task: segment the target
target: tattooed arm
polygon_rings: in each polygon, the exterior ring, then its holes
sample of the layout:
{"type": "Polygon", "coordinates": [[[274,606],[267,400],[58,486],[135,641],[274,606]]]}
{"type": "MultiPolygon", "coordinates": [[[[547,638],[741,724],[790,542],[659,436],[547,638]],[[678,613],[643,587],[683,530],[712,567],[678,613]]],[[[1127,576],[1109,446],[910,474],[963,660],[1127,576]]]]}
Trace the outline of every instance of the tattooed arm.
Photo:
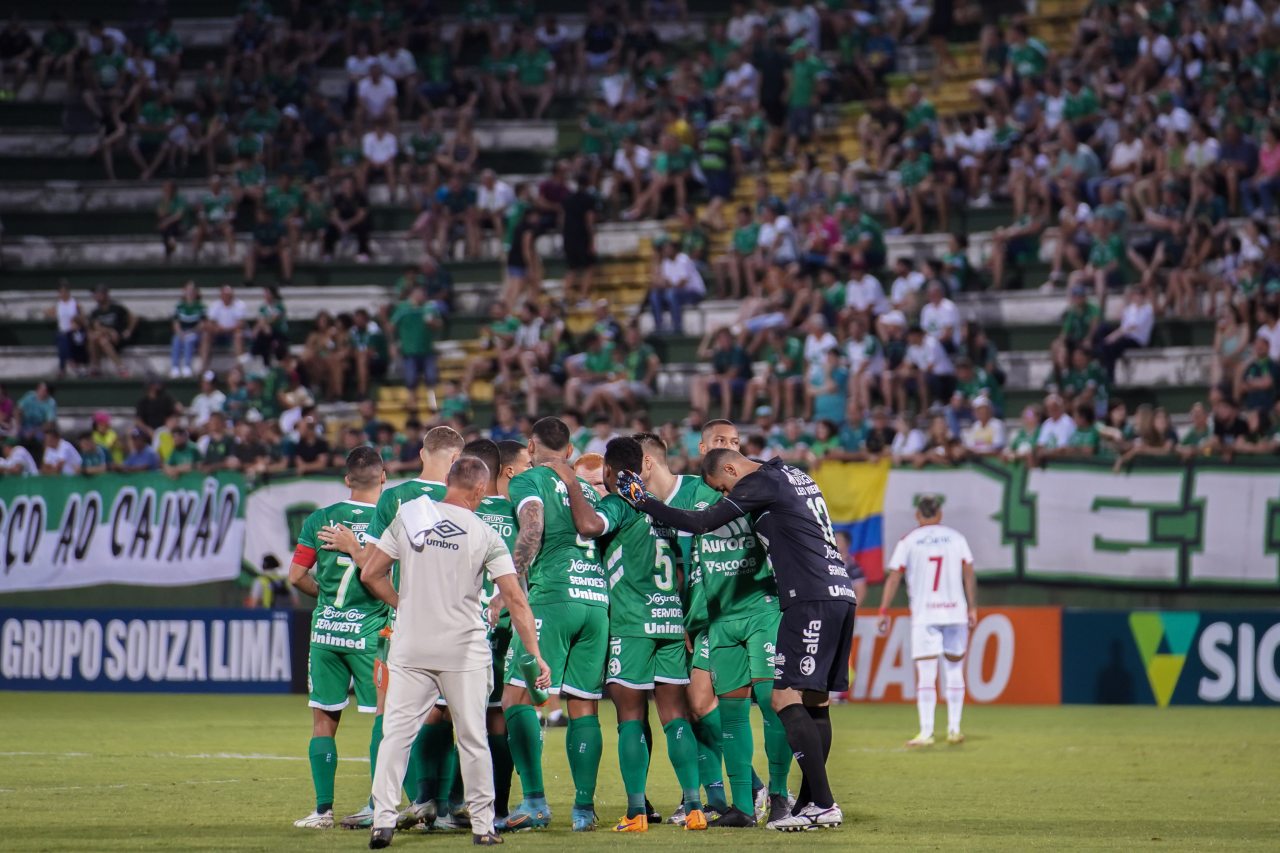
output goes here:
{"type": "Polygon", "coordinates": [[[517,572],[521,575],[527,577],[528,570],[541,548],[544,525],[544,508],[540,500],[527,500],[518,510],[518,520],[519,530],[513,551],[513,559],[517,572]]]}

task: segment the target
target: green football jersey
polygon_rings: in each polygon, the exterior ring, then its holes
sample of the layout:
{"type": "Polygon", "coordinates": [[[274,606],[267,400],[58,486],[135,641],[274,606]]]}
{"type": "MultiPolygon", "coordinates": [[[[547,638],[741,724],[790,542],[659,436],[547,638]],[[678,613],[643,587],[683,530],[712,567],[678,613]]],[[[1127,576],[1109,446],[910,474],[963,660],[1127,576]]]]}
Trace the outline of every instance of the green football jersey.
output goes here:
{"type": "MultiPolygon", "coordinates": [[[[705,628],[709,620],[706,603],[702,588],[700,567],[693,560],[693,548],[696,538],[693,534],[683,531],[677,531],[680,554],[680,561],[684,574],[682,590],[685,628],[692,634],[705,628]]],[[[709,490],[700,478],[688,475],[678,475],[675,490],[665,503],[677,509],[694,510],[706,509],[713,501],[704,492],[709,490]]]]}
{"type": "MultiPolygon", "coordinates": [[[[741,517],[709,533],[696,536],[693,551],[694,570],[690,574],[697,574],[709,621],[740,618],[763,612],[778,610],[779,604],[776,583],[766,549],[755,536],[749,517],[741,517]]],[[[720,493],[699,480],[700,487],[695,498],[697,503],[713,504],[722,498],[720,493]]]]}
{"type": "MultiPolygon", "coordinates": [[[[555,472],[545,467],[536,467],[519,474],[510,481],[509,493],[518,515],[521,508],[531,500],[543,504],[544,525],[540,550],[528,570],[529,600],[531,604],[568,603],[574,602],[607,608],[609,601],[603,566],[599,558],[594,541],[580,537],[573,521],[568,495],[568,488],[555,472]]],[[[594,507],[600,498],[590,485],[579,478],[578,483],[584,495],[594,507]]]]}
{"type": "MultiPolygon", "coordinates": [[[[488,496],[483,499],[476,513],[482,520],[498,533],[509,550],[514,549],[518,528],[511,499],[500,496],[488,496]]],[[[496,587],[486,573],[484,577],[481,598],[482,608],[486,609],[495,593],[496,587]]],[[[498,627],[505,628],[510,624],[509,612],[504,608],[499,619],[498,627]]]]}
{"type": "Polygon", "coordinates": [[[616,494],[609,494],[598,502],[596,511],[604,520],[606,528],[602,538],[610,599],[610,635],[621,637],[684,637],[684,615],[680,592],[677,588],[677,564],[679,546],[675,530],[657,525],[646,515],[637,511],[616,494]]]}
{"type": "MultiPolygon", "coordinates": [[[[416,478],[383,490],[379,498],[374,515],[374,519],[367,532],[367,537],[375,541],[381,537],[394,518],[402,503],[413,500],[424,495],[437,501],[443,498],[448,488],[444,483],[416,478]]],[[[399,565],[397,560],[392,566],[391,575],[392,584],[398,589],[399,573],[399,565]]]]}
{"type": "Polygon", "coordinates": [[[361,582],[356,564],[349,555],[341,552],[324,550],[317,534],[323,527],[341,524],[351,529],[362,543],[374,518],[375,508],[373,504],[344,500],[311,513],[304,522],[299,538],[299,544],[315,551],[314,573],[319,592],[312,618],[310,644],[342,651],[375,651],[378,632],[388,623],[390,608],[385,603],[375,598],[361,582]]]}

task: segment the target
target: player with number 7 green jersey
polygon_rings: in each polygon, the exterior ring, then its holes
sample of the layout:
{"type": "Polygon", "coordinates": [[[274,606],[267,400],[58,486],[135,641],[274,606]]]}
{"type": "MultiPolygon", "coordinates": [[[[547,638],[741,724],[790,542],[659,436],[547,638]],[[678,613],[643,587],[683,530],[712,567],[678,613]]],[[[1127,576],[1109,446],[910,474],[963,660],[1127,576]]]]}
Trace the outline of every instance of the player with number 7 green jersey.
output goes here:
{"type": "Polygon", "coordinates": [[[315,579],[319,592],[311,623],[309,677],[310,706],[328,710],[338,710],[347,704],[348,686],[354,681],[359,710],[372,712],[377,705],[373,672],[379,633],[389,622],[390,608],[372,595],[359,579],[359,570],[349,555],[339,551],[325,550],[317,535],[323,527],[338,525],[349,527],[363,545],[374,517],[375,505],[351,500],[346,500],[312,512],[303,523],[294,560],[302,565],[314,565],[315,579]]]}

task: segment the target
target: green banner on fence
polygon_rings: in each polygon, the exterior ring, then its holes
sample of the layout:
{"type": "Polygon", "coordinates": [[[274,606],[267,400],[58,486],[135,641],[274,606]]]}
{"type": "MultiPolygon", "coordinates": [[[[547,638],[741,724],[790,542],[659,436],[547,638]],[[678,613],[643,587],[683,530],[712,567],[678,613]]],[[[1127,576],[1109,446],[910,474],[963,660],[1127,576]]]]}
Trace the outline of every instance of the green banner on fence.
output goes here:
{"type": "Polygon", "coordinates": [[[932,492],[943,496],[945,522],[963,532],[971,543],[977,570],[986,577],[1176,588],[1228,587],[1280,589],[1280,468],[1199,463],[1183,466],[1150,466],[1119,473],[1103,465],[1057,464],[1040,469],[986,461],[953,468],[893,469],[885,495],[885,542],[892,543],[915,526],[913,507],[916,496],[932,492]]]}
{"type": "Polygon", "coordinates": [[[79,587],[110,583],[162,586],[182,585],[232,579],[238,575],[244,546],[246,487],[241,474],[222,471],[216,474],[189,474],[174,478],[159,474],[105,475],[94,477],[44,477],[0,480],[0,592],[79,587]]]}

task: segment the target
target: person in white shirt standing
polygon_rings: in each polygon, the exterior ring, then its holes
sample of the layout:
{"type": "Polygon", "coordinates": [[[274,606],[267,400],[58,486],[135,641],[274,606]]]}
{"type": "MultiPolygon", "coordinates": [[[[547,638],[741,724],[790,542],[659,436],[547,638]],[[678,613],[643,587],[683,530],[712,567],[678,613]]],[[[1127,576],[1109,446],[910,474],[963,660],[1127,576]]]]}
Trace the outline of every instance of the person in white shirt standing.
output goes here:
{"type": "Polygon", "coordinates": [[[368,65],[368,75],[356,82],[357,126],[364,127],[365,123],[385,119],[390,126],[398,126],[397,94],[398,90],[395,80],[385,73],[379,61],[375,59],[368,65]]]}
{"type": "Polygon", "coordinates": [[[938,496],[926,495],[917,499],[915,516],[919,526],[899,540],[889,561],[879,617],[878,633],[887,634],[889,627],[887,611],[905,574],[910,608],[912,650],[917,676],[916,695],[920,732],[905,744],[909,747],[925,747],[934,744],[934,719],[937,701],[938,657],[943,657],[943,677],[948,715],[948,744],[962,744],[961,721],[965,692],[963,664],[970,632],[976,625],[977,594],[973,555],[964,535],[942,524],[942,501],[938,496]]]}
{"type": "Polygon", "coordinates": [[[56,342],[59,366],[58,378],[63,378],[72,359],[73,345],[73,334],[75,330],[76,320],[81,314],[78,302],[72,294],[69,283],[64,279],[59,282],[56,303],[50,313],[55,317],[57,328],[56,342]]]}
{"type": "Polygon", "coordinates": [[[490,470],[481,459],[467,456],[454,461],[447,477],[447,493],[438,504],[425,496],[403,503],[381,538],[369,541],[375,546],[359,577],[373,595],[396,609],[396,623],[388,657],[389,684],[385,703],[384,726],[373,786],[374,816],[370,847],[377,850],[391,844],[411,745],[430,708],[442,697],[447,701],[455,730],[474,843],[485,847],[502,842],[494,829],[494,784],[487,740],[486,709],[493,678],[492,659],[480,597],[485,577],[493,582],[509,612],[514,629],[538,668],[537,688],[550,688],[550,670],[540,654],[534,619],[509,551],[500,536],[474,513],[488,493],[490,470]],[[392,585],[389,574],[393,560],[400,562],[399,592],[392,585]]]}

